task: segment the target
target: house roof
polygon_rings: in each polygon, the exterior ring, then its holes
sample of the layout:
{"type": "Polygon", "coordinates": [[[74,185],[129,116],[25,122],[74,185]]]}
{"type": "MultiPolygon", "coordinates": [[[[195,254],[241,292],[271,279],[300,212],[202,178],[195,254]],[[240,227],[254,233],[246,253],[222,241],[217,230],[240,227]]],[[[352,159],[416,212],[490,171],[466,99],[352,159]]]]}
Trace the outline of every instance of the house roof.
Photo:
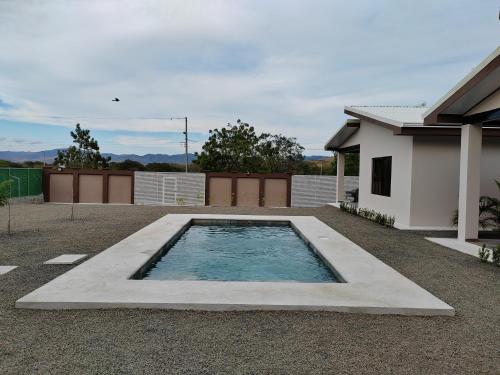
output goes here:
{"type": "MultiPolygon", "coordinates": [[[[485,106],[487,100],[494,101],[500,89],[500,47],[499,47],[485,59],[452,89],[432,106],[428,108],[421,106],[414,107],[408,106],[344,106],[344,113],[361,120],[366,120],[392,130],[394,135],[435,135],[456,136],[460,135],[460,128],[456,126],[465,123],[482,123],[483,127],[489,126],[482,131],[484,136],[500,136],[500,108],[493,108],[481,113],[466,115],[469,111],[480,103],[485,106]]],[[[342,146],[359,128],[360,121],[355,128],[349,119],[325,145],[325,150],[340,150],[342,146]]],[[[487,105],[491,107],[491,102],[487,105]]]]}
{"type": "Polygon", "coordinates": [[[424,114],[424,121],[425,125],[431,125],[454,124],[461,125],[464,121],[463,116],[471,109],[495,92],[500,89],[500,47],[497,47],[494,51],[432,106],[424,114]]]}
{"type": "MultiPolygon", "coordinates": [[[[458,127],[451,125],[445,125],[429,127],[424,125],[423,120],[423,116],[427,109],[426,107],[394,106],[346,106],[343,112],[357,118],[355,119],[348,119],[343,125],[329,140],[325,146],[325,150],[337,151],[343,149],[343,145],[360,127],[361,120],[367,120],[375,124],[392,130],[394,135],[422,135],[445,136],[459,136],[461,131],[458,127]]],[[[493,127],[483,131],[483,135],[488,136],[500,136],[500,127],[493,127]]]]}
{"type": "Polygon", "coordinates": [[[357,119],[347,119],[344,124],[328,141],[325,146],[325,150],[329,150],[334,151],[347,141],[359,128],[361,120],[357,119]]]}
{"type": "Polygon", "coordinates": [[[426,112],[427,108],[426,107],[398,106],[347,106],[343,109],[345,113],[358,118],[368,118],[372,120],[377,120],[387,124],[399,127],[408,126],[418,126],[423,125],[422,115],[426,112]]]}

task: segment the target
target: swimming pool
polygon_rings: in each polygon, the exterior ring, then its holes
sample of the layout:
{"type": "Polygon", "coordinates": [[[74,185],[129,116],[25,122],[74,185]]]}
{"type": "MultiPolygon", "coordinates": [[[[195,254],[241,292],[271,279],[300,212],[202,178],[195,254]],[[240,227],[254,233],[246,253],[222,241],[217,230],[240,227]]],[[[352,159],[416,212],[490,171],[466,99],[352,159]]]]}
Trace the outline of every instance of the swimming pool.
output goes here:
{"type": "Polygon", "coordinates": [[[198,221],[187,228],[174,243],[159,254],[156,261],[151,263],[149,267],[137,277],[148,280],[208,280],[231,281],[256,281],[331,282],[338,282],[333,272],[293,229],[289,222],[263,224],[258,222],[232,223],[212,221],[206,222],[198,221]]]}
{"type": "MultiPolygon", "coordinates": [[[[454,315],[454,309],[417,285],[315,217],[305,216],[227,215],[194,213],[190,214],[168,214],[16,301],[16,307],[34,309],[72,309],[127,308],[209,310],[217,311],[236,310],[312,310],[382,314],[427,315],[454,315]],[[231,281],[191,279],[140,279],[139,275],[143,276],[175,245],[188,229],[200,224],[255,224],[268,226],[288,224],[310,248],[305,248],[317,254],[341,282],[256,281],[231,281]]],[[[278,236],[273,236],[271,242],[275,243],[278,236]]],[[[237,241],[239,247],[244,241],[237,241]]]]}

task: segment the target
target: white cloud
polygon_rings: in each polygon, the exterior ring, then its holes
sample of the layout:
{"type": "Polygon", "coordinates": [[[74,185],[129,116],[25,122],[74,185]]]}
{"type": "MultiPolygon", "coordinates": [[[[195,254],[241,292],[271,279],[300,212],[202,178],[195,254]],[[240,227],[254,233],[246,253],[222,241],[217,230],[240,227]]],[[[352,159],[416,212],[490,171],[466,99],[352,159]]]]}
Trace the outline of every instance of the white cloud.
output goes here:
{"type": "MultiPolygon", "coordinates": [[[[325,0],[305,1],[280,0],[272,1],[249,0],[233,1],[216,0],[136,1],[0,1],[0,99],[14,107],[0,107],[0,117],[47,123],[46,115],[76,116],[69,118],[50,118],[50,123],[69,127],[78,122],[91,129],[124,130],[147,132],[180,130],[183,125],[166,120],[128,119],[134,117],[189,116],[190,131],[204,132],[240,118],[265,131],[273,131],[296,137],[304,144],[317,145],[329,138],[344,118],[342,107],[349,104],[405,104],[432,103],[493,49],[498,42],[492,36],[498,34],[498,4],[495,0],[431,1],[378,1],[358,0],[349,2],[325,0]],[[121,98],[121,103],[110,102],[115,95],[121,98]]],[[[154,139],[129,139],[124,141],[161,146],[154,139]]]]}

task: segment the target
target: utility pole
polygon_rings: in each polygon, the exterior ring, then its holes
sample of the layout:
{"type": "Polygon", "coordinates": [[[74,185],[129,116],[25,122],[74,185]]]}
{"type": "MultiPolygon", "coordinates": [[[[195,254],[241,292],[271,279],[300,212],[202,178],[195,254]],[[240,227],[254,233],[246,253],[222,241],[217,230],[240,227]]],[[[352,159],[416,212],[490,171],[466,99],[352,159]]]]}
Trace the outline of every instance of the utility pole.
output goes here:
{"type": "Polygon", "coordinates": [[[188,173],[188,120],[187,116],[185,117],[171,117],[170,120],[182,120],[182,118],[185,122],[185,129],[183,132],[183,133],[185,137],[184,141],[185,153],[185,173],[188,173]]]}
{"type": "Polygon", "coordinates": [[[185,137],[185,172],[188,173],[188,120],[187,116],[183,119],[185,119],[185,129],[184,133],[185,137]]]}

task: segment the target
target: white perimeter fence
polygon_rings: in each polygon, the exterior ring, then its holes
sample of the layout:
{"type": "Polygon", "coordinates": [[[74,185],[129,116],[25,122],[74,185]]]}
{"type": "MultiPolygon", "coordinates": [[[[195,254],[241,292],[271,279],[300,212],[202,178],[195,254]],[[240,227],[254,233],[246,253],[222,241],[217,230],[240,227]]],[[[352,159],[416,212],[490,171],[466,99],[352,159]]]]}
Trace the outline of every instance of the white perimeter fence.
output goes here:
{"type": "Polygon", "coordinates": [[[164,172],[135,172],[134,191],[134,200],[135,204],[153,205],[190,206],[203,206],[205,203],[205,173],[164,172]]]}
{"type": "MultiPolygon", "coordinates": [[[[293,175],[292,180],[291,203],[292,207],[317,207],[322,206],[328,203],[334,203],[336,200],[336,176],[312,175],[293,175]]],[[[344,176],[344,187],[346,192],[357,189],[359,185],[359,176],[344,176]]]]}
{"type": "MultiPolygon", "coordinates": [[[[154,205],[187,206],[203,206],[205,202],[205,173],[159,172],[135,172],[134,193],[134,204],[154,205]]],[[[291,203],[292,207],[317,207],[336,201],[336,176],[304,175],[293,175],[292,180],[291,203]]],[[[360,178],[356,176],[345,176],[345,192],[358,188],[360,178]]]]}

